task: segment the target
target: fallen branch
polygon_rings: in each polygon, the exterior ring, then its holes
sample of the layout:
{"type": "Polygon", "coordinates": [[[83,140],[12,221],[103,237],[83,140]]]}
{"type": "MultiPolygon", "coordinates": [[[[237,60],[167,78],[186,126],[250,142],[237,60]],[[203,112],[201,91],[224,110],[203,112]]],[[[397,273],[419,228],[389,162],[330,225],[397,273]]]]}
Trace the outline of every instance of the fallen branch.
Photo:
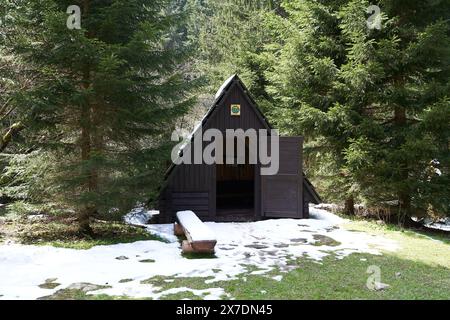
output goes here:
{"type": "Polygon", "coordinates": [[[26,127],[20,122],[18,122],[9,127],[4,135],[0,136],[0,152],[3,152],[12,140],[13,136],[24,129],[26,127]]]}

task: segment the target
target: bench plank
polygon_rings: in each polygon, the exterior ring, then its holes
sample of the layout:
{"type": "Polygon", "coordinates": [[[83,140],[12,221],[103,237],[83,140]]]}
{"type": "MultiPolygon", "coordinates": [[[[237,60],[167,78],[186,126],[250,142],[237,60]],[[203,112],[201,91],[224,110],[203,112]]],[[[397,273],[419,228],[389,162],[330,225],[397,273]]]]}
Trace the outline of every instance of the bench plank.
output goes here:
{"type": "Polygon", "coordinates": [[[181,211],[177,213],[177,217],[179,222],[182,226],[189,234],[185,234],[190,242],[203,241],[216,241],[216,237],[213,231],[209,228],[196,216],[194,212],[190,211],[181,211]]]}
{"type": "Polygon", "coordinates": [[[187,240],[183,241],[182,245],[182,249],[184,253],[189,253],[193,252],[200,253],[214,253],[214,248],[217,242],[215,234],[196,216],[194,212],[190,211],[181,211],[177,213],[177,218],[179,223],[175,223],[174,228],[175,234],[180,233],[181,228],[186,236],[187,240]]]}

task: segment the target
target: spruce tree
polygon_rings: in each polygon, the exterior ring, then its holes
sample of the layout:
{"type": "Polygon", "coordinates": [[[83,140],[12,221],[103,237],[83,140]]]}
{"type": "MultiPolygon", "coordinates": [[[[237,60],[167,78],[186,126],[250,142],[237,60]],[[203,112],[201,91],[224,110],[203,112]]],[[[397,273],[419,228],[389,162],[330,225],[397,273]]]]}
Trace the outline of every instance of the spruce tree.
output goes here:
{"type": "Polygon", "coordinates": [[[36,87],[26,93],[29,111],[26,129],[40,137],[35,146],[48,154],[47,161],[52,161],[51,182],[58,192],[53,193],[47,201],[54,201],[77,213],[80,231],[84,233],[90,233],[90,218],[95,214],[128,209],[139,201],[145,201],[159,183],[164,170],[162,166],[164,155],[169,155],[170,132],[176,118],[185,112],[192,102],[188,89],[190,84],[178,71],[178,67],[185,62],[188,51],[179,43],[173,43],[168,36],[184,18],[183,14],[168,14],[169,0],[107,0],[103,1],[83,0],[74,1],[38,0],[19,0],[8,12],[16,26],[15,30],[6,36],[5,48],[34,67],[34,72],[40,77],[36,87]],[[79,6],[81,13],[81,24],[78,30],[77,22],[73,5],[79,6]]]}
{"type": "Polygon", "coordinates": [[[271,84],[270,91],[277,99],[272,117],[285,132],[304,135],[307,139],[307,146],[317,179],[327,191],[328,199],[346,200],[346,207],[351,213],[355,198],[364,201],[369,205],[393,209],[392,216],[402,222],[410,222],[408,216],[429,213],[448,214],[450,206],[448,176],[449,112],[448,87],[450,76],[449,5],[449,1],[377,1],[373,3],[361,0],[343,1],[306,1],[284,1],[287,17],[274,19],[279,31],[279,44],[272,52],[273,68],[266,71],[271,84]],[[381,10],[381,29],[368,27],[367,7],[377,4],[381,10]]]}
{"type": "Polygon", "coordinates": [[[307,174],[314,179],[314,184],[327,201],[342,201],[351,198],[357,187],[350,174],[344,168],[345,160],[342,152],[348,144],[348,128],[352,126],[351,119],[342,112],[341,105],[342,98],[336,88],[340,69],[346,60],[346,50],[339,25],[338,11],[346,1],[329,1],[299,0],[295,1],[283,1],[282,6],[286,14],[283,16],[273,15],[268,19],[277,42],[270,46],[266,54],[269,59],[270,68],[266,69],[266,76],[269,81],[267,89],[274,100],[273,106],[268,113],[272,122],[284,135],[300,135],[305,137],[305,164],[307,174]]]}
{"type": "Polygon", "coordinates": [[[348,48],[348,61],[342,69],[342,77],[346,108],[354,112],[356,120],[349,146],[345,149],[346,167],[359,183],[361,194],[370,204],[392,204],[395,218],[403,223],[410,222],[409,215],[419,216],[429,213],[436,215],[450,214],[450,188],[448,176],[449,157],[450,117],[449,83],[450,77],[450,3],[446,1],[381,1],[377,3],[381,9],[383,20],[380,30],[366,28],[366,20],[359,13],[370,4],[365,1],[351,1],[341,12],[341,25],[348,48]]]}
{"type": "Polygon", "coordinates": [[[188,6],[192,14],[189,25],[191,40],[197,49],[195,61],[197,72],[206,78],[206,91],[213,92],[220,86],[227,77],[233,74],[239,74],[255,98],[259,103],[264,105],[265,100],[269,99],[265,90],[266,81],[264,71],[268,66],[265,65],[264,53],[264,46],[272,42],[270,33],[265,24],[265,18],[268,13],[275,12],[279,6],[279,0],[256,0],[252,1],[240,0],[208,1],[188,0],[188,6]]]}

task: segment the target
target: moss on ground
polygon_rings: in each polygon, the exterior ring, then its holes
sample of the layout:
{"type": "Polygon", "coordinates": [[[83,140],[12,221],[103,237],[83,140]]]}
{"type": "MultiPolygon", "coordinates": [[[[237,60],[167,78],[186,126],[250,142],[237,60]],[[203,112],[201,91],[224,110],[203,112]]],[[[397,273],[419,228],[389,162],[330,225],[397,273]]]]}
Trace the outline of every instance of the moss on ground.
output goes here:
{"type": "MultiPolygon", "coordinates": [[[[235,299],[249,299],[253,300],[266,299],[442,299],[448,299],[450,295],[450,247],[445,237],[431,237],[412,231],[406,231],[387,225],[379,225],[373,222],[359,221],[353,221],[343,227],[356,232],[364,232],[376,236],[381,236],[396,241],[400,248],[394,252],[386,251],[381,255],[362,254],[358,253],[339,259],[332,254],[319,262],[303,257],[289,260],[289,265],[296,268],[292,271],[280,273],[277,269],[263,275],[251,275],[250,273],[260,268],[248,265],[247,271],[236,280],[214,282],[210,284],[205,284],[206,278],[178,278],[156,277],[152,278],[147,282],[166,290],[171,288],[184,287],[195,289],[207,289],[213,287],[221,287],[235,299]],[[389,288],[378,291],[369,290],[366,285],[367,280],[370,275],[367,271],[370,266],[378,266],[381,271],[381,282],[389,284],[389,288]],[[279,281],[271,279],[272,275],[283,275],[283,279],[279,281]],[[164,282],[170,278],[173,282],[164,282]]],[[[187,298],[192,298],[192,293],[186,292],[181,292],[169,297],[178,299],[187,298]]],[[[322,244],[335,245],[335,240],[322,239],[322,244]]]]}
{"type": "Polygon", "coordinates": [[[205,281],[213,279],[213,277],[172,277],[157,276],[141,281],[141,284],[150,284],[156,287],[162,288],[157,291],[165,291],[170,289],[175,288],[187,287],[191,289],[199,290],[211,288],[211,284],[206,284],[205,281]]]}
{"type": "Polygon", "coordinates": [[[128,278],[126,279],[122,279],[118,282],[121,283],[126,283],[131,282],[134,280],[132,279],[128,278]]]}
{"type": "MultiPolygon", "coordinates": [[[[344,225],[347,230],[361,232],[393,240],[398,243],[399,249],[393,252],[385,251],[383,255],[355,254],[339,259],[332,254],[319,262],[303,257],[289,260],[289,266],[296,268],[288,272],[275,270],[263,275],[255,275],[249,274],[259,268],[246,265],[247,269],[237,280],[214,282],[206,285],[205,281],[213,278],[197,277],[184,278],[156,276],[141,282],[161,288],[159,292],[175,288],[183,287],[200,290],[221,287],[235,299],[422,299],[448,299],[450,295],[450,242],[447,236],[431,236],[418,232],[406,230],[390,225],[381,225],[371,222],[354,220],[344,225]],[[370,274],[366,273],[370,266],[378,266],[381,271],[381,282],[389,284],[387,289],[380,291],[369,290],[365,285],[370,274]],[[280,282],[270,277],[280,274],[284,276],[280,282]]],[[[16,224],[3,224],[0,228],[21,228],[20,237],[24,243],[36,243],[84,249],[100,244],[107,244],[155,239],[143,230],[112,222],[94,222],[93,227],[99,238],[87,239],[80,239],[72,232],[76,227],[69,221],[60,221],[46,220],[20,226],[16,224]]],[[[71,299],[96,300],[129,299],[125,296],[114,296],[91,294],[94,290],[86,291],[86,287],[67,287],[40,299],[71,299]]],[[[162,296],[161,299],[194,299],[201,298],[188,291],[162,296]]],[[[319,239],[321,245],[333,245],[335,240],[323,238],[319,239]]],[[[49,279],[43,285],[52,286],[57,283],[57,279],[49,279]]],[[[132,279],[123,279],[122,283],[132,281],[132,279]]]]}
{"type": "Polygon", "coordinates": [[[46,279],[44,283],[37,286],[43,289],[53,289],[61,285],[59,284],[61,283],[57,283],[57,278],[52,278],[50,279],[46,279]]]}
{"type": "Polygon", "coordinates": [[[92,236],[88,236],[79,234],[77,222],[74,218],[62,215],[63,216],[45,216],[41,219],[34,220],[30,220],[24,217],[13,219],[7,219],[3,218],[0,222],[0,237],[9,238],[23,244],[45,245],[49,245],[57,247],[77,249],[89,249],[98,245],[109,245],[121,243],[129,243],[139,241],[150,240],[165,241],[162,239],[150,234],[144,229],[128,225],[124,223],[116,221],[110,221],[96,220],[91,223],[93,232],[92,236]]]}
{"type": "Polygon", "coordinates": [[[341,243],[337,241],[330,237],[324,235],[318,234],[314,234],[313,237],[315,241],[313,244],[315,246],[339,246],[341,243]]]}

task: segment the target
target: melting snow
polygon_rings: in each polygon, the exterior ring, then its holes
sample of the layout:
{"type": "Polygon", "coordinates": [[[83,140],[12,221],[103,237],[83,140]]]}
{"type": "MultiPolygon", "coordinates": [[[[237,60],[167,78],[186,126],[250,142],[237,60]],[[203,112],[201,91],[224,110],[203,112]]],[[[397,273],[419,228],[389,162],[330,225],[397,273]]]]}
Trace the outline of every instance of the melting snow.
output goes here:
{"type": "MultiPolygon", "coordinates": [[[[289,265],[289,259],[305,256],[318,261],[332,252],[341,258],[355,252],[380,254],[380,250],[396,250],[397,246],[395,242],[360,232],[350,232],[338,227],[344,220],[324,210],[311,208],[311,219],[303,220],[284,219],[262,221],[250,223],[207,223],[217,237],[216,259],[188,259],[182,256],[179,242],[173,235],[173,225],[146,225],[148,231],[165,239],[169,242],[151,241],[141,241],[133,243],[94,247],[88,250],[78,250],[41,246],[29,246],[14,244],[0,245],[0,299],[33,299],[51,294],[72,284],[81,282],[112,287],[89,292],[89,294],[103,293],[113,295],[125,295],[138,298],[147,297],[158,299],[165,295],[185,291],[211,299],[218,298],[226,293],[214,284],[216,281],[242,278],[251,271],[254,274],[264,274],[277,267],[283,272],[291,270],[295,266],[289,265]],[[187,288],[176,288],[160,292],[161,288],[140,282],[155,276],[164,276],[173,279],[177,277],[204,277],[207,284],[211,284],[211,289],[195,290],[187,288]],[[54,282],[62,284],[53,289],[44,289],[37,286],[52,278],[57,278],[54,282]],[[328,245],[326,241],[321,245],[316,245],[320,234],[326,239],[330,238],[338,242],[328,245]],[[146,259],[154,259],[155,263],[141,263],[146,259]],[[129,258],[124,260],[115,259],[121,256],[129,258]],[[133,279],[127,282],[119,281],[125,279],[133,279]]],[[[280,276],[275,276],[273,281],[281,281],[280,276]]]]}
{"type": "Polygon", "coordinates": [[[153,216],[159,214],[159,211],[153,210],[147,210],[143,207],[137,207],[127,214],[124,218],[124,220],[126,223],[138,226],[143,226],[147,224],[153,216]]]}
{"type": "Polygon", "coordinates": [[[177,213],[177,217],[180,223],[189,231],[192,241],[211,241],[216,240],[215,234],[196,216],[194,212],[190,211],[181,211],[177,213]]]}

